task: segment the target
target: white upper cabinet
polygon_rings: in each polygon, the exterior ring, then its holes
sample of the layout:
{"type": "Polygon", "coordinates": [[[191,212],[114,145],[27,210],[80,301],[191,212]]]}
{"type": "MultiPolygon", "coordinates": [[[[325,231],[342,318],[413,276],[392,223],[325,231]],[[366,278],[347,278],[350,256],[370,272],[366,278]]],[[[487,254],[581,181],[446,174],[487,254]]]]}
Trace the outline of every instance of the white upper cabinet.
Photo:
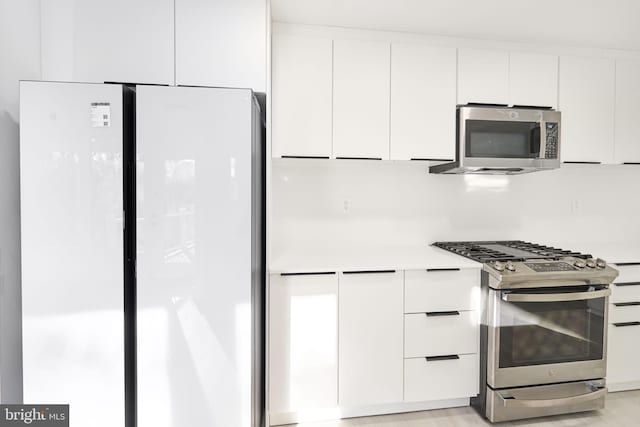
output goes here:
{"type": "Polygon", "coordinates": [[[42,79],[51,81],[104,82],[174,84],[174,0],[49,0],[41,2],[42,60],[42,79]]]}
{"type": "Polygon", "coordinates": [[[554,107],[554,110],[557,106],[558,90],[558,57],[553,55],[511,52],[509,55],[509,104],[521,106],[554,107]]]}
{"type": "Polygon", "coordinates": [[[434,47],[409,44],[393,44],[391,50],[391,118],[390,157],[393,160],[426,159],[444,159],[453,160],[455,156],[456,72],[456,50],[452,48],[434,47]]]}
{"type": "Polygon", "coordinates": [[[612,59],[563,56],[560,59],[559,88],[559,109],[562,113],[561,140],[561,160],[567,162],[594,162],[609,163],[613,161],[614,145],[615,65],[612,59]]]}
{"type": "Polygon", "coordinates": [[[266,0],[175,0],[176,52],[176,85],[185,85],[250,88],[258,92],[266,92],[266,54],[267,40],[266,27],[267,19],[266,0]]]}
{"type": "Polygon", "coordinates": [[[333,151],[335,157],[344,157],[389,159],[390,73],[390,44],[381,42],[334,40],[333,117],[333,151]]]}
{"type": "Polygon", "coordinates": [[[332,151],[332,39],[298,36],[275,35],[272,44],[272,156],[331,157],[332,151]]]}
{"type": "Polygon", "coordinates": [[[615,163],[636,163],[640,162],[640,60],[618,60],[616,63],[616,94],[615,117],[615,163]]]}
{"type": "Polygon", "coordinates": [[[505,51],[484,49],[466,49],[458,49],[458,104],[476,103],[499,104],[509,104],[509,53],[505,51]]]}
{"type": "Polygon", "coordinates": [[[395,272],[365,273],[353,274],[341,273],[339,277],[339,403],[341,407],[353,407],[402,402],[403,392],[403,271],[395,272]]]}

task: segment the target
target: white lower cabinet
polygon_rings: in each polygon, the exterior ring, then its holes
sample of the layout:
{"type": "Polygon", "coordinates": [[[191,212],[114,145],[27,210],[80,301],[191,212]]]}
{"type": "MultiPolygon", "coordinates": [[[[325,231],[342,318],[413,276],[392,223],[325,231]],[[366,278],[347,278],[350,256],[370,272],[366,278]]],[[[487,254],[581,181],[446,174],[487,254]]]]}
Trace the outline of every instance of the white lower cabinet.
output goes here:
{"type": "Polygon", "coordinates": [[[408,402],[415,401],[443,400],[450,399],[466,398],[477,395],[479,380],[479,360],[477,354],[469,354],[465,355],[453,355],[437,357],[426,357],[406,359],[404,371],[404,400],[408,402]]]}
{"type": "Polygon", "coordinates": [[[479,333],[477,312],[473,311],[462,312],[455,311],[451,312],[444,312],[413,314],[405,314],[405,358],[459,354],[471,354],[478,353],[479,333]]]}
{"type": "Polygon", "coordinates": [[[607,372],[607,384],[610,391],[620,391],[640,388],[640,366],[637,359],[640,352],[640,318],[633,322],[609,324],[608,335],[607,372]]]}
{"type": "Polygon", "coordinates": [[[353,407],[402,402],[403,396],[403,271],[395,272],[340,274],[339,298],[339,402],[341,407],[353,407]]]}
{"type": "Polygon", "coordinates": [[[338,370],[337,350],[338,340],[337,336],[338,278],[336,274],[282,275],[274,274],[270,276],[269,319],[269,408],[273,418],[274,414],[296,413],[338,407],[338,388],[337,384],[338,370]]]}

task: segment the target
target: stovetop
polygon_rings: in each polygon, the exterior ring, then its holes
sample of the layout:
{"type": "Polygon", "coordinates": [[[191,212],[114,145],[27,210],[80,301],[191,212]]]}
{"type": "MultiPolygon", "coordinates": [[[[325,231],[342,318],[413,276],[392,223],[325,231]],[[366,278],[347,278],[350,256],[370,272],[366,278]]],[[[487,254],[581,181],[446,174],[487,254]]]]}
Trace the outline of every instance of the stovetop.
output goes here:
{"type": "Polygon", "coordinates": [[[584,259],[591,259],[592,255],[532,243],[518,240],[510,241],[469,241],[447,242],[437,242],[433,244],[435,246],[482,263],[516,261],[523,261],[539,259],[558,260],[568,257],[584,259]]]}

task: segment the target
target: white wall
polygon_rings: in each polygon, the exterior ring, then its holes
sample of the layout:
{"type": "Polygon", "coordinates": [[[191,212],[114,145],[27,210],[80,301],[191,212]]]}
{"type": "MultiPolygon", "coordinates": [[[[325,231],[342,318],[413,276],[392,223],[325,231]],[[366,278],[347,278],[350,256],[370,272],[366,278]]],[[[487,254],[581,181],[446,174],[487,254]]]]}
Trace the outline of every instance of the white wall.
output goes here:
{"type": "Polygon", "coordinates": [[[0,0],[0,402],[5,403],[18,403],[22,401],[21,323],[20,262],[19,168],[19,91],[18,80],[40,79],[40,0],[0,0]]]}
{"type": "Polygon", "coordinates": [[[558,170],[513,176],[436,175],[428,173],[428,165],[418,162],[398,162],[294,159],[274,159],[272,173],[272,259],[286,257],[288,253],[305,251],[315,254],[345,250],[344,254],[381,250],[388,247],[425,245],[442,240],[475,240],[518,239],[582,250],[595,247],[608,254],[613,243],[640,249],[640,203],[640,166],[624,165],[564,165],[558,170]]]}

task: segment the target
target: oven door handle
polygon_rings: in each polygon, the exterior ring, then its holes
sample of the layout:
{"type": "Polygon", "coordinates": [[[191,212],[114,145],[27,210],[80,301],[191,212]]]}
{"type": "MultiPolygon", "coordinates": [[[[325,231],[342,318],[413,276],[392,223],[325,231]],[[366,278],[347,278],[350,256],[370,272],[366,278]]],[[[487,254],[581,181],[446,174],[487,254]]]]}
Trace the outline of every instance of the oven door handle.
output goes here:
{"type": "Polygon", "coordinates": [[[512,397],[506,397],[499,393],[497,394],[503,406],[509,408],[542,408],[575,405],[603,398],[607,393],[607,387],[602,388],[596,388],[591,392],[574,396],[564,398],[552,399],[520,399],[512,397]]]}
{"type": "Polygon", "coordinates": [[[529,294],[519,293],[503,293],[502,298],[504,301],[511,302],[560,302],[565,301],[586,300],[606,297],[611,295],[611,290],[607,288],[602,290],[582,292],[554,293],[529,294]]]}

